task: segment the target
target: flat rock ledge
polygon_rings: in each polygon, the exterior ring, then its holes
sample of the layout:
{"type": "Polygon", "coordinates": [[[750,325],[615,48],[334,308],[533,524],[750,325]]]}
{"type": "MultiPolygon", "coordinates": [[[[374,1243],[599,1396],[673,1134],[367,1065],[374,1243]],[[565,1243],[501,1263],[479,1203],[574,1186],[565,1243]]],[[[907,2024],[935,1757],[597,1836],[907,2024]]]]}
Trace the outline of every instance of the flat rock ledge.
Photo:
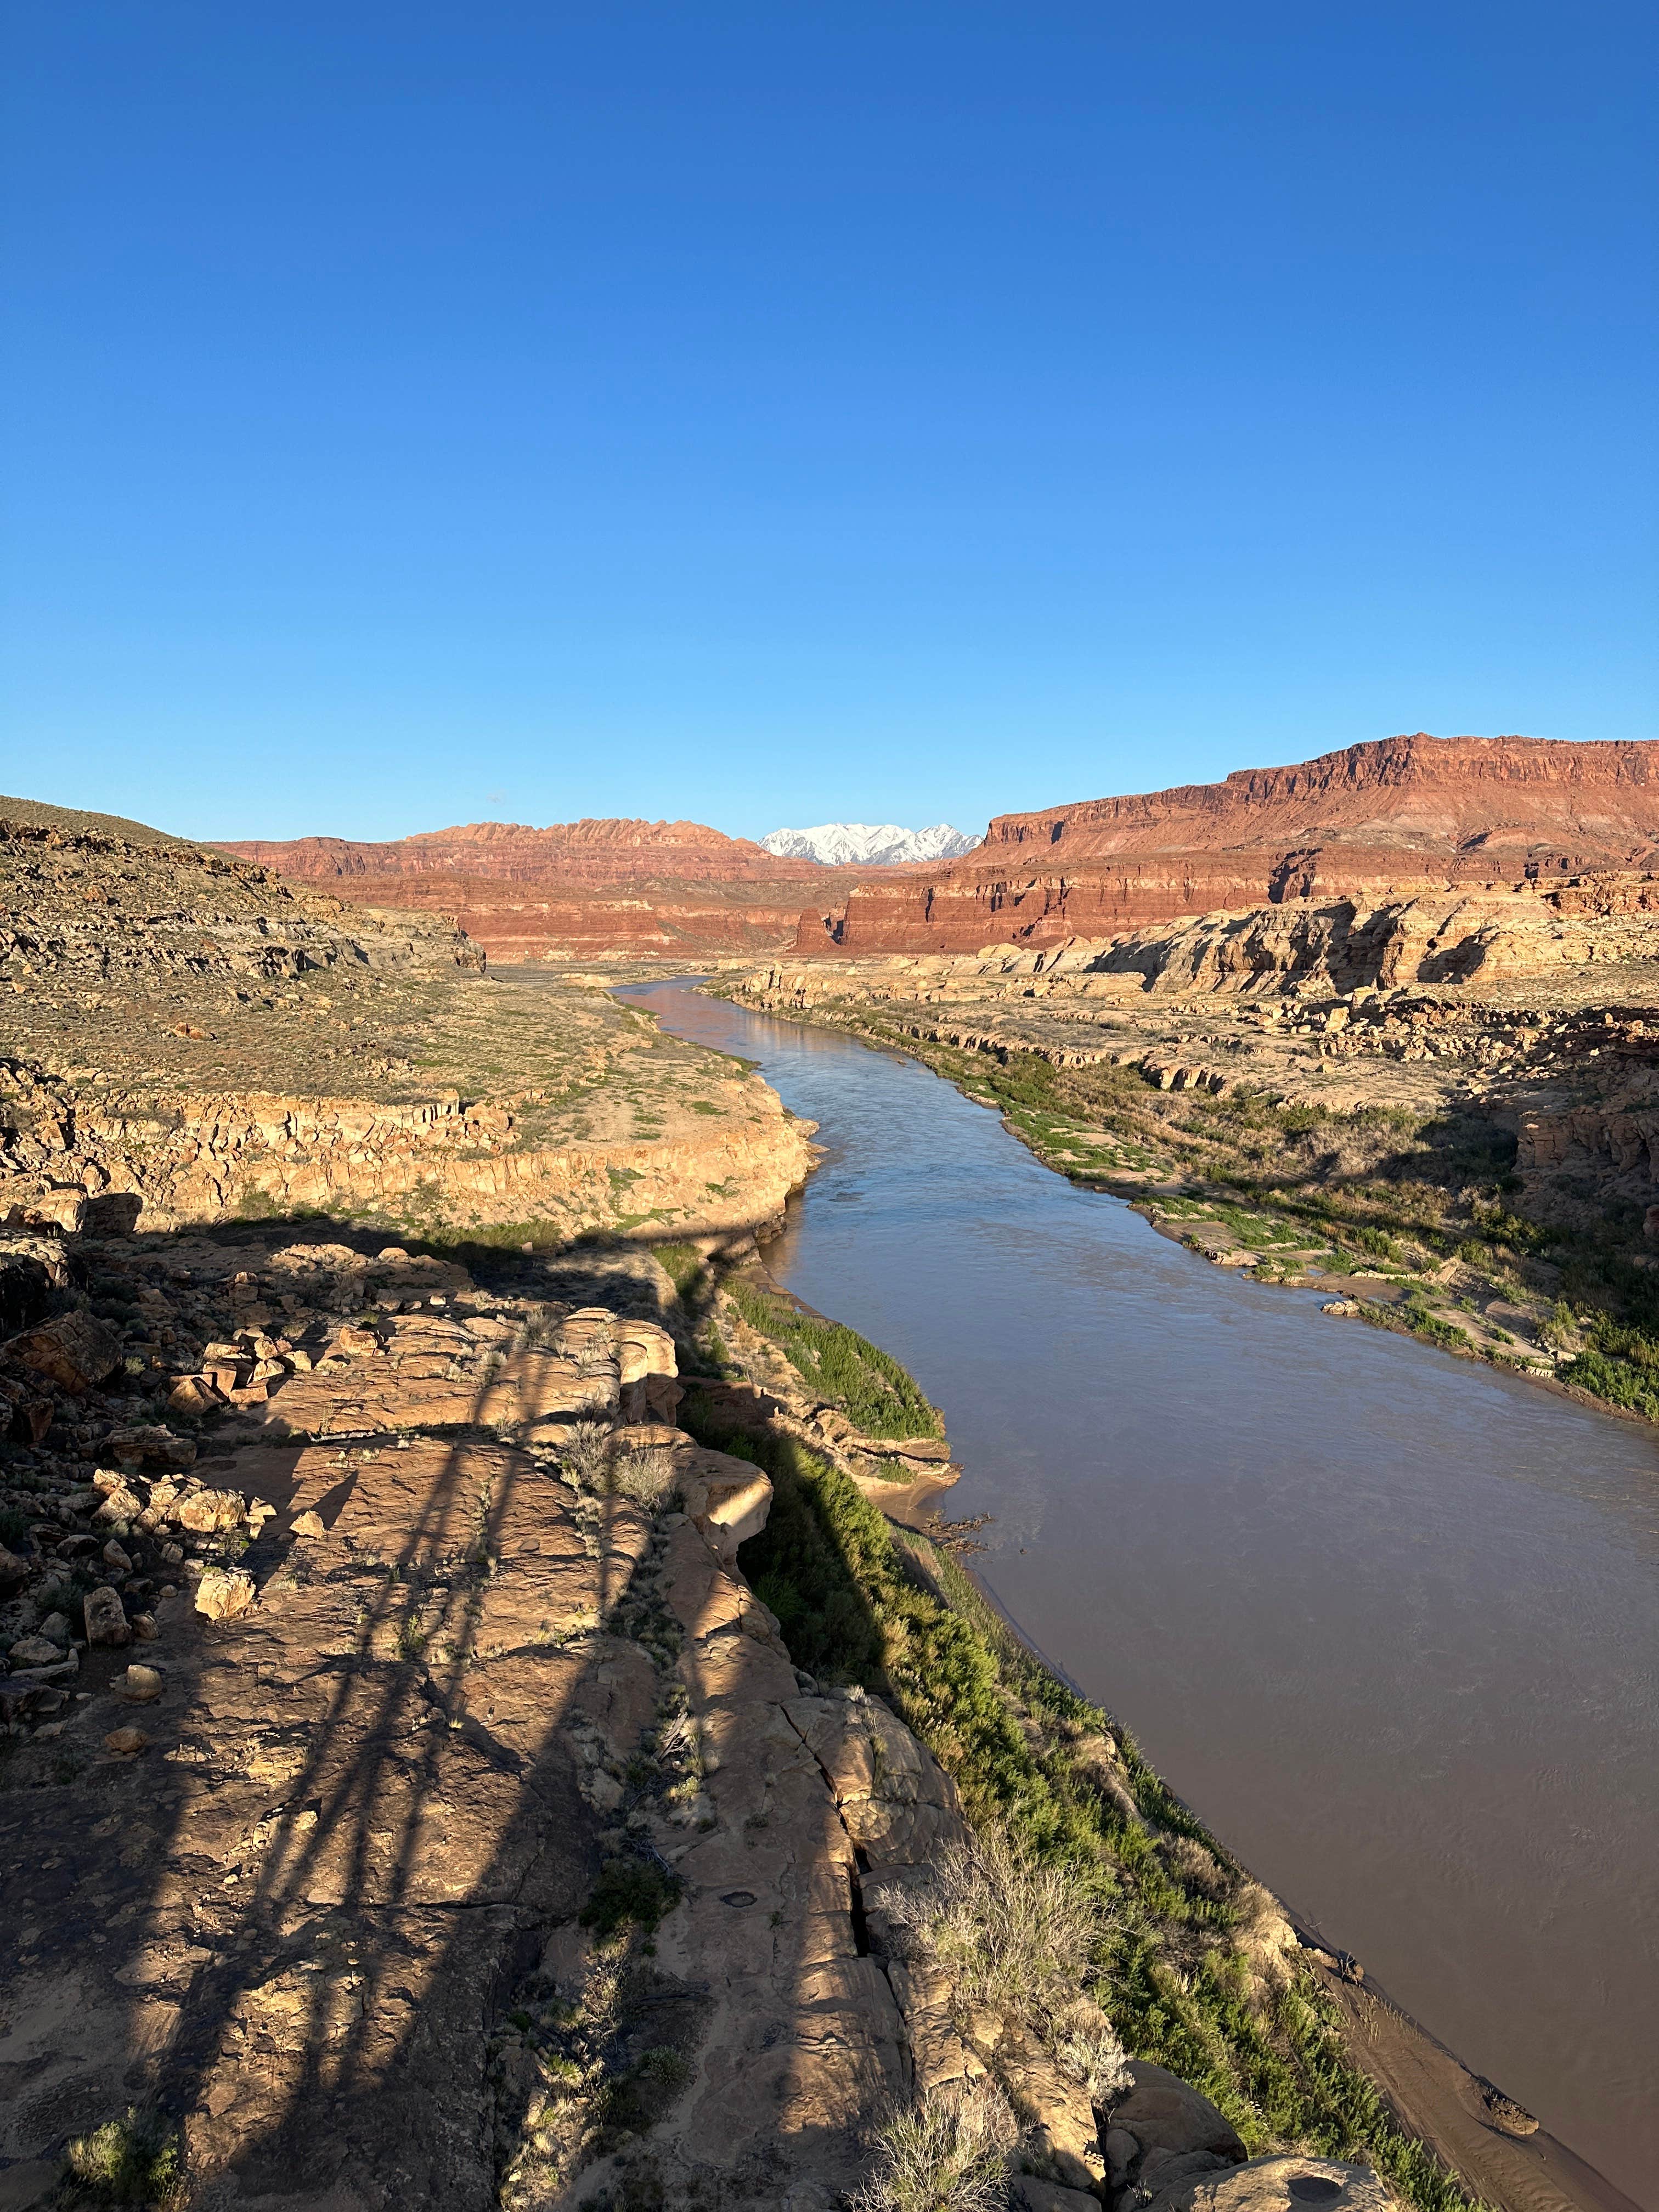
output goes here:
{"type": "MultiPolygon", "coordinates": [[[[459,1265],[286,1237],[228,1248],[173,1236],[87,1255],[160,1285],[213,1336],[199,1419],[143,1419],[93,1316],[74,1312],[0,1342],[0,1368],[75,1410],[80,1461],[26,1454],[37,1511],[4,1610],[7,1706],[0,1851],[17,1874],[0,1939],[0,2201],[12,2212],[54,2201],[71,2142],[128,2114],[159,2114],[183,2150],[182,2207],[271,2212],[678,2204],[830,2212],[868,2167],[870,2123],[896,2100],[972,2079],[986,2063],[957,2034],[940,1976],[884,1953],[867,1894],[914,1880],[965,1832],[951,1779],[884,1702],[800,1675],[735,1559],[769,1508],[768,1478],[680,1431],[674,1339],[638,1310],[483,1291],[459,1265]]],[[[1020,2201],[1038,2212],[1094,2203],[1181,2207],[1381,2203],[1375,2177],[1294,2160],[1247,2163],[1224,2119],[1185,2084],[1139,2067],[1130,2100],[1103,2114],[1039,2051],[997,2057],[1027,2120],[1020,2201]],[[1339,2196],[1304,2199],[1295,2177],[1334,2173],[1339,2196]]]]}

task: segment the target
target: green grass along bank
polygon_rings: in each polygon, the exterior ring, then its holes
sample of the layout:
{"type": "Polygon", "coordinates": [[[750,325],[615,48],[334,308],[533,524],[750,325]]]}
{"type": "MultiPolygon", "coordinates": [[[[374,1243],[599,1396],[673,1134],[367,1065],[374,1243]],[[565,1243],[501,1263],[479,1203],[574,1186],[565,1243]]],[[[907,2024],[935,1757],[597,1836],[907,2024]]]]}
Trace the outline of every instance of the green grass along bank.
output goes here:
{"type": "Polygon", "coordinates": [[[769,1527],[739,1553],[751,1586],[779,1618],[793,1660],[827,1683],[853,1683],[888,1698],[951,1774],[975,1826],[999,1828],[1100,1899],[1109,1924],[1101,1999],[1130,2053],[1164,2064],[1204,2091],[1232,2122],[1254,2154],[1283,2146],[1373,2164],[1419,2212],[1450,2212],[1474,2203],[1429,2149],[1398,2126],[1373,2082],[1349,2059],[1330,2003],[1292,1958],[1276,1973],[1264,1972],[1249,1941],[1253,1925],[1277,1908],[1146,1763],[1129,1734],[1057,1678],[1009,1629],[954,1559],[927,1537],[891,1526],[848,1479],[794,1439],[729,1429],[701,1402],[694,1384],[682,1418],[703,1441],[764,1467],[775,1487],[769,1527]]]}
{"type": "MultiPolygon", "coordinates": [[[[691,1337],[682,1420],[702,1441],[765,1468],[775,1488],[768,1528],[738,1555],[746,1577],[778,1619],[794,1662],[829,1684],[855,1684],[888,1698],[952,1775],[974,1826],[998,1830],[1069,1875],[1105,1909],[1102,2001],[1130,2053],[1169,2067],[1212,2098],[1254,2153],[1289,2147],[1373,2164],[1419,2212],[1450,2212],[1474,2203],[1431,2150],[1398,2125],[1374,2083],[1348,2055],[1334,2012],[1310,1966],[1255,1939],[1281,1921],[1278,1906],[1150,1768],[1127,1731],[1057,1677],[1013,1632],[954,1557],[929,1537],[890,1522],[850,1479],[797,1437],[739,1425],[698,1379],[723,1380],[736,1371],[717,1335],[723,1269],[689,1246],[656,1251],[675,1283],[691,1337]]],[[[855,1376],[867,1376],[871,1353],[893,1393],[885,1408],[924,1407],[936,1433],[939,1419],[900,1365],[837,1323],[821,1323],[846,1339],[855,1376]]],[[[841,1372],[836,1359],[808,1361],[815,1388],[822,1364],[841,1372]]]]}
{"type": "Polygon", "coordinates": [[[1473,1109],[1427,1118],[1385,1106],[1346,1111],[1281,1103],[1258,1093],[1166,1092],[1135,1066],[1058,1066],[1040,1054],[999,1047],[974,1051],[916,1036],[871,1008],[848,1006],[776,1016],[834,1030],[915,1058],[1002,1117],[1005,1126],[1054,1173],[1130,1203],[1166,1233],[1205,1251],[1209,1228],[1250,1264],[1256,1280],[1296,1287],[1320,1281],[1354,1301],[1358,1318],[1633,1418],[1659,1423],[1659,1272],[1650,1268],[1641,1207],[1620,1199],[1571,1220],[1539,1220],[1518,1210],[1514,1137],[1473,1109]],[[1514,1309],[1515,1328],[1485,1316],[1492,1301],[1514,1309]],[[1372,1279],[1372,1295],[1361,1295],[1356,1277],[1372,1279]]]}

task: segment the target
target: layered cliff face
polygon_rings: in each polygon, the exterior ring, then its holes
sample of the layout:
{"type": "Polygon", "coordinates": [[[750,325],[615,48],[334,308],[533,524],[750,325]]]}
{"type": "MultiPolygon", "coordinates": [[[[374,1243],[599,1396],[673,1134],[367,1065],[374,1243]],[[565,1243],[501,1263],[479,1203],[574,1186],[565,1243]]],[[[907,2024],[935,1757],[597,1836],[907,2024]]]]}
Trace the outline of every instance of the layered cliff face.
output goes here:
{"type": "Polygon", "coordinates": [[[355,905],[418,910],[450,919],[495,962],[511,963],[572,955],[689,958],[743,956],[786,949],[803,927],[821,932],[823,910],[847,899],[854,886],[926,878],[929,863],[830,867],[797,853],[778,853],[690,821],[586,820],[541,829],[488,822],[379,843],[316,836],[283,842],[246,841],[222,849],[299,881],[318,883],[355,905]]]}
{"type": "Polygon", "coordinates": [[[395,1226],[523,1227],[541,1242],[651,1221],[696,1232],[749,1228],[775,1217],[811,1164],[806,1136],[763,1083],[716,1056],[659,1036],[647,1019],[592,992],[502,983],[485,976],[478,948],[446,923],[358,910],[255,866],[184,845],[5,821],[0,808],[0,982],[9,1026],[0,1070],[0,1207],[20,1220],[65,1218],[84,1204],[155,1227],[237,1214],[368,1213],[395,1226]]]}
{"type": "Polygon", "coordinates": [[[792,941],[807,892],[844,898],[854,876],[825,870],[811,859],[774,854],[758,845],[688,821],[588,820],[544,828],[486,822],[379,844],[315,836],[284,842],[245,842],[224,848],[297,881],[316,882],[356,905],[416,909],[453,919],[494,960],[509,964],[556,955],[731,956],[779,949],[792,941]]]}
{"type": "Polygon", "coordinates": [[[945,870],[856,887],[842,908],[803,916],[796,950],[812,955],[836,947],[856,957],[888,951],[969,951],[996,941],[1053,945],[1069,936],[1104,936],[1188,915],[1292,898],[1383,897],[1425,884],[1561,879],[1591,870],[1644,866],[1659,846],[1659,744],[1577,744],[1516,738],[1440,739],[1419,733],[1348,749],[1291,769],[1238,772],[1219,783],[1089,802],[993,820],[984,844],[945,870]]]}
{"type": "Polygon", "coordinates": [[[243,841],[223,848],[291,878],[320,881],[441,874],[483,877],[502,882],[598,884],[665,878],[682,882],[780,881],[817,872],[811,860],[781,858],[750,841],[732,837],[697,823],[615,819],[587,819],[540,828],[486,821],[378,843],[317,836],[286,842],[243,841]]]}

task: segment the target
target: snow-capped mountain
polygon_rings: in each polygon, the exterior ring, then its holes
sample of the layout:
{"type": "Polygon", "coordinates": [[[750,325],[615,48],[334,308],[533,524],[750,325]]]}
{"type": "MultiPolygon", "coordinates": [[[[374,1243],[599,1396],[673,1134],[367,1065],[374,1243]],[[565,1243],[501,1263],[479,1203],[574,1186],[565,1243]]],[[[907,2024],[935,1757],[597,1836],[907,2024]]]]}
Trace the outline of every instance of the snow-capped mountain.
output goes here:
{"type": "Polygon", "coordinates": [[[915,831],[895,825],[837,823],[802,829],[779,828],[759,841],[766,850],[780,857],[813,859],[830,866],[885,864],[953,858],[971,849],[979,841],[944,823],[915,831]]]}

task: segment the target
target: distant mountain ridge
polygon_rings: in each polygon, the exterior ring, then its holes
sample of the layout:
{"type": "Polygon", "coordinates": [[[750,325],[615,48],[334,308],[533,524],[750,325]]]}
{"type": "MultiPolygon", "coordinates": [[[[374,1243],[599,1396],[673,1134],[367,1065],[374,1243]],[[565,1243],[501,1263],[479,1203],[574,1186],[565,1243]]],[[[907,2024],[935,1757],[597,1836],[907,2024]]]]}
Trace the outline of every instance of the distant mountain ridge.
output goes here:
{"type": "Polygon", "coordinates": [[[779,828],[759,841],[766,851],[780,858],[812,860],[830,866],[891,865],[954,859],[973,849],[979,841],[943,823],[915,831],[893,824],[832,823],[801,829],[779,828]]]}
{"type": "Polygon", "coordinates": [[[449,915],[496,962],[621,951],[686,959],[781,950],[795,934],[805,898],[845,897],[851,881],[811,858],[787,858],[694,821],[586,820],[538,827],[497,821],[462,824],[395,840],[360,842],[331,836],[228,842],[222,849],[293,878],[324,884],[334,896],[372,907],[449,915]]]}
{"type": "Polygon", "coordinates": [[[477,876],[529,883],[615,883],[643,879],[765,881],[807,873],[804,867],[779,869],[758,845],[695,822],[592,818],[542,827],[495,822],[475,823],[379,842],[318,835],[289,841],[250,840],[228,842],[223,848],[288,875],[318,879],[415,876],[477,876]]]}

